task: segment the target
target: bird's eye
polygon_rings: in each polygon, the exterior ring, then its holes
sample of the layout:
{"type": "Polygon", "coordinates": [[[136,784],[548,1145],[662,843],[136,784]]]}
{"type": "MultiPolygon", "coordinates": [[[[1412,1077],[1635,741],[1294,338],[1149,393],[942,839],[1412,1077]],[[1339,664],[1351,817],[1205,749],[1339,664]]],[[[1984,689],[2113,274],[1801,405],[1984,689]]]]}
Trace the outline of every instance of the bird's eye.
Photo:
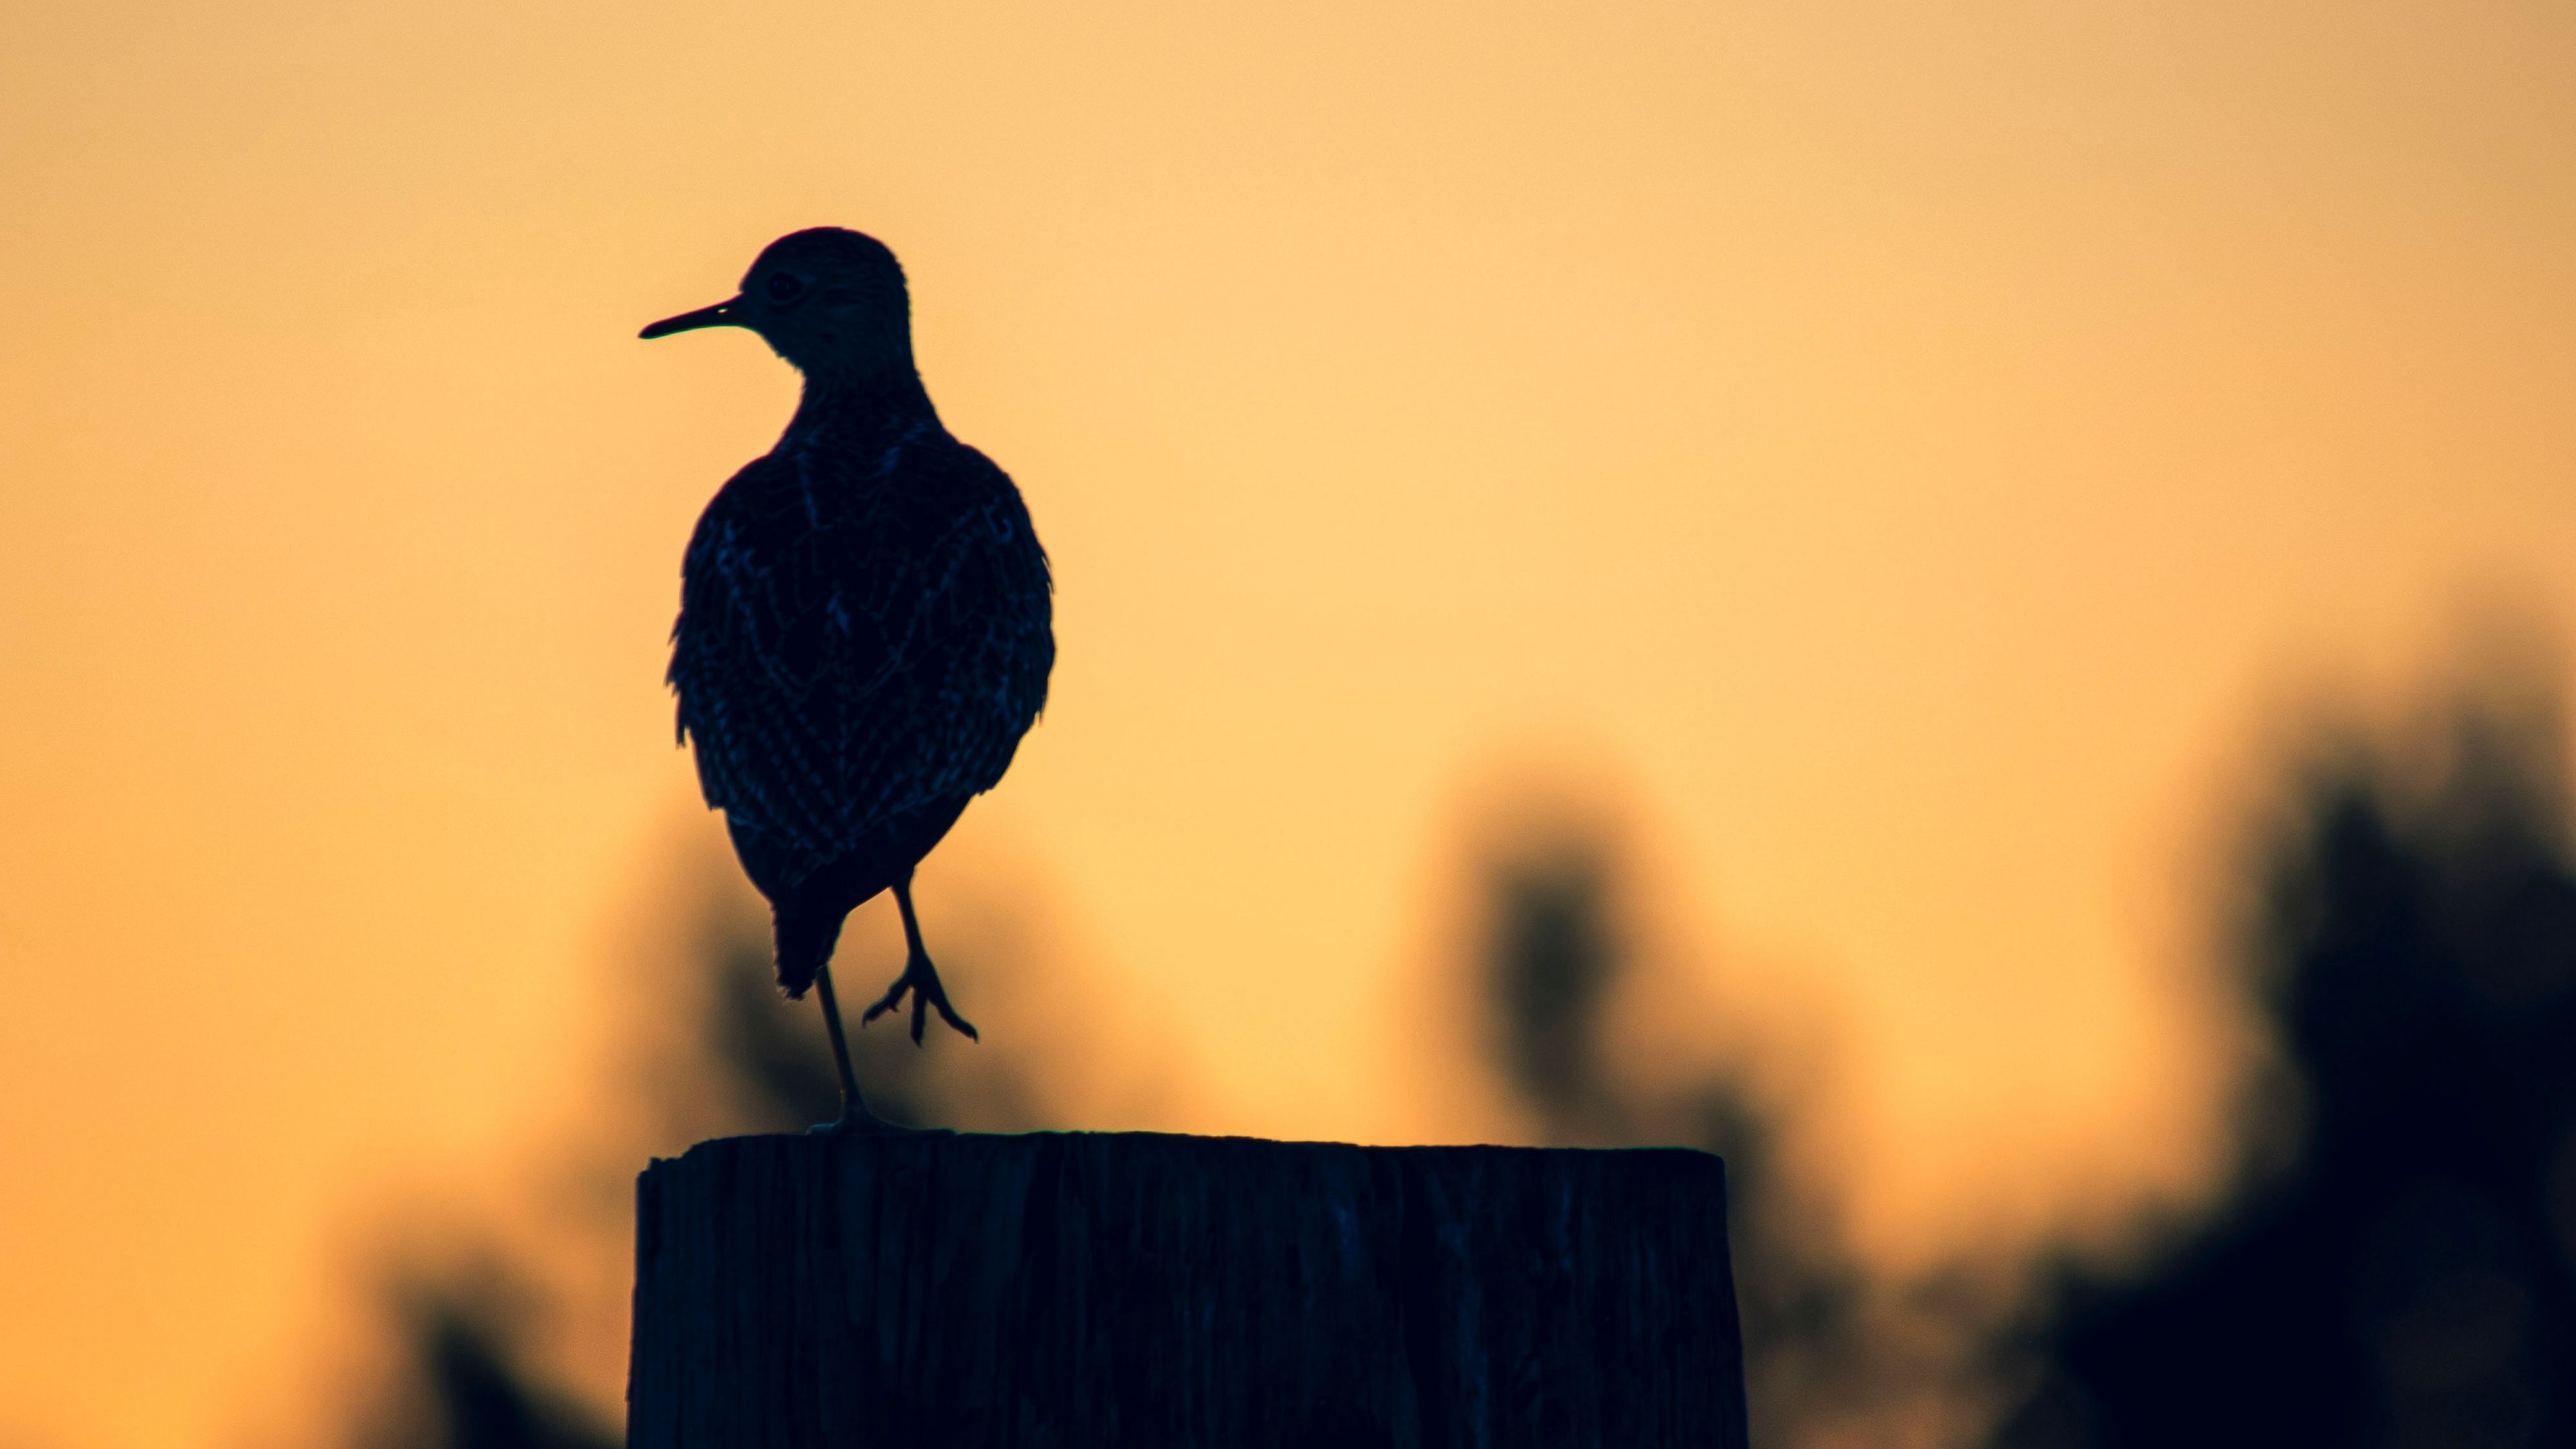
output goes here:
{"type": "Polygon", "coordinates": [[[782,273],[770,275],[765,286],[771,300],[778,302],[788,302],[798,297],[804,289],[804,284],[794,276],[782,273]]]}

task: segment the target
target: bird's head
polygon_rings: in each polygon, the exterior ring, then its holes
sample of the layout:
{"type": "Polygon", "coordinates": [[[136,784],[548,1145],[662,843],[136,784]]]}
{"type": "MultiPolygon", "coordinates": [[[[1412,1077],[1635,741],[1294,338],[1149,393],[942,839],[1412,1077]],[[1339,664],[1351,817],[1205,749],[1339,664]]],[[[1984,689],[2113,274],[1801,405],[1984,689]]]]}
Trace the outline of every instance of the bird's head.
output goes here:
{"type": "Polygon", "coordinates": [[[908,295],[903,271],[890,249],[871,237],[842,228],[822,227],[791,233],[765,248],[744,278],[739,295],[713,306],[658,321],[641,330],[645,340],[710,326],[740,326],[759,334],[780,356],[811,377],[855,382],[912,369],[908,295]]]}

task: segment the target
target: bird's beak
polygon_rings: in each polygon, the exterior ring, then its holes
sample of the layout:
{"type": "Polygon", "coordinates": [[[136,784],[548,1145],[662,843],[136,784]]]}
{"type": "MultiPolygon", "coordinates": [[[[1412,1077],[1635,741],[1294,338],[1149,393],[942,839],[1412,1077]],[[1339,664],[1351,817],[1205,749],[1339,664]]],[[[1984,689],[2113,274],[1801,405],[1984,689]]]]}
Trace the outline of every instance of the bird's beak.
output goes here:
{"type": "Polygon", "coordinates": [[[741,298],[737,296],[722,303],[657,321],[641,330],[640,339],[649,340],[685,331],[709,327],[743,325],[740,308],[741,298]]]}

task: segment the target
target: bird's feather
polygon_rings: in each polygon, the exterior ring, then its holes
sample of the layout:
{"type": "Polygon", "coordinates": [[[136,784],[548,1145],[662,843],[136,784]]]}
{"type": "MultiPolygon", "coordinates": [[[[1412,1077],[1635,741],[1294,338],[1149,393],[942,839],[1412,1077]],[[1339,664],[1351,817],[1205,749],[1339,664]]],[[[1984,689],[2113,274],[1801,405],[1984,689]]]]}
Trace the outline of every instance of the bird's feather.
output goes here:
{"type": "Polygon", "coordinates": [[[689,546],[669,677],[708,803],[724,811],[750,875],[774,901],[895,819],[953,797],[960,801],[997,783],[1043,704],[1053,653],[1048,567],[1021,499],[1004,472],[928,418],[911,418],[868,437],[795,435],[736,475],[707,507],[689,546]]]}

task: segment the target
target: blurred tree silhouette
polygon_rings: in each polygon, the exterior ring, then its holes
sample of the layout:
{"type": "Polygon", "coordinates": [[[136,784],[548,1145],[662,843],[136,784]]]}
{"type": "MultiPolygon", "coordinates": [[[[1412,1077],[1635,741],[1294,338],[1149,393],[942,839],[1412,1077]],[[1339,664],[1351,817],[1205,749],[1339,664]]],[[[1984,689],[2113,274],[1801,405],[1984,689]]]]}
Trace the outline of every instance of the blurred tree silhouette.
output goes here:
{"type": "Polygon", "coordinates": [[[1605,840],[1570,832],[1521,842],[1515,855],[1495,861],[1491,872],[1492,917],[1484,953],[1495,1016],[1498,1064],[1518,1096],[1540,1115],[1546,1137],[1559,1142],[1615,1141],[1627,1134],[1626,1107],[1603,1062],[1605,1010],[1627,965],[1628,953],[1612,911],[1609,849],[1605,840]]]}
{"type": "Polygon", "coordinates": [[[350,1438],[362,1449],[612,1449],[623,1437],[572,1396],[546,1384],[529,1364],[524,1339],[530,1317],[525,1304],[477,1284],[478,1274],[468,1268],[436,1283],[392,1291],[402,1335],[403,1371],[364,1410],[350,1438]]]}
{"type": "Polygon", "coordinates": [[[2529,669],[2482,680],[2414,733],[2379,748],[2346,740],[2321,752],[2258,841],[2243,940],[2247,985],[2287,1067],[2259,1082],[2248,1104],[2248,1164],[2233,1202],[2139,1278],[2116,1282],[2070,1269],[2037,1339],[2051,1367],[1997,1442],[2010,1446],[2245,1445],[2528,1446],[2576,1444],[2576,903],[2560,708],[2529,669]]]}
{"type": "Polygon", "coordinates": [[[1601,813],[1541,800],[1508,816],[1519,823],[1490,843],[1476,877],[1481,897],[1472,960],[1487,1027],[1485,1050],[1508,1093],[1536,1120],[1539,1141],[1563,1145],[1688,1145],[1720,1154],[1727,1164],[1729,1231],[1745,1344],[1753,1442],[1770,1446],[1952,1444],[1975,1409],[1979,1325],[1940,1285],[1885,1282],[1868,1270],[1843,1238],[1832,1200],[1789,1170],[1779,1148],[1796,1112],[1778,1091],[1759,1088],[1746,1065],[1722,1063],[1695,1081],[1652,1083],[1619,1069],[1635,1048],[1622,1037],[1615,1000],[1636,974],[1641,954],[1625,906],[1634,886],[1615,831],[1601,813]]]}

